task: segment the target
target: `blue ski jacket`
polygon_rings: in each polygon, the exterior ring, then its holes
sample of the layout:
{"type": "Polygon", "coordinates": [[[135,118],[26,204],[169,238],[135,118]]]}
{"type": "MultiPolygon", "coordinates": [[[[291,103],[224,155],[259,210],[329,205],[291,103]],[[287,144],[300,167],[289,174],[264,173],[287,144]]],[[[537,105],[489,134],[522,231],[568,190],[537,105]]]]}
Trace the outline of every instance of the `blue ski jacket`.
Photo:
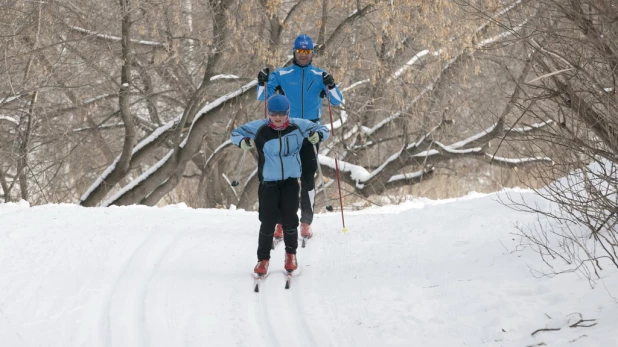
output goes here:
{"type": "MultiPolygon", "coordinates": [[[[336,106],[340,105],[343,99],[342,93],[337,86],[330,90],[324,85],[321,74],[325,71],[310,64],[304,67],[295,64],[291,66],[283,68],[278,68],[269,75],[269,79],[266,85],[268,98],[278,91],[289,99],[291,106],[290,117],[310,120],[316,122],[320,121],[322,110],[322,98],[327,94],[332,105],[336,106]]],[[[257,85],[257,100],[264,100],[264,93],[265,87],[257,85]]]]}
{"type": "Polygon", "coordinates": [[[300,119],[289,118],[289,124],[286,129],[278,130],[269,127],[267,119],[256,120],[247,123],[232,131],[230,139],[233,144],[239,146],[241,141],[246,137],[254,141],[258,154],[258,178],[262,181],[273,181],[284,180],[288,178],[299,178],[301,175],[301,163],[299,153],[303,143],[303,139],[307,137],[314,132],[318,132],[322,141],[329,137],[329,131],[326,126],[309,121],[300,119]]]}

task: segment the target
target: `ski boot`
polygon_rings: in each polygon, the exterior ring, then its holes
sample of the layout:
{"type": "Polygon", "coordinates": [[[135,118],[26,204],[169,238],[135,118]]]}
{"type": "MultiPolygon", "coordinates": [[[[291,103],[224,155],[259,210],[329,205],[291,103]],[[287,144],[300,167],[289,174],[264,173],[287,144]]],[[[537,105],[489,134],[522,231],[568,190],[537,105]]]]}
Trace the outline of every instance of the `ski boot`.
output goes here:
{"type": "Polygon", "coordinates": [[[310,225],[306,223],[301,223],[301,236],[302,242],[300,247],[305,248],[308,240],[313,236],[310,225]]]}
{"type": "Polygon", "coordinates": [[[272,247],[273,251],[279,243],[283,240],[283,228],[281,224],[276,224],[275,230],[273,236],[273,240],[272,247]]]}
{"type": "Polygon", "coordinates": [[[269,265],[269,260],[259,260],[257,264],[254,269],[254,273],[255,273],[259,276],[263,276],[267,274],[268,269],[269,265]]]}
{"type": "Polygon", "coordinates": [[[301,223],[301,236],[302,238],[306,238],[308,239],[312,237],[313,235],[310,224],[305,223],[301,223]]]}
{"type": "Polygon", "coordinates": [[[298,267],[296,256],[296,254],[288,253],[286,251],[285,259],[285,263],[284,267],[287,272],[290,273],[297,269],[298,267]]]}
{"type": "Polygon", "coordinates": [[[283,229],[282,224],[276,224],[276,225],[273,237],[278,238],[280,239],[283,238],[283,229]]]}

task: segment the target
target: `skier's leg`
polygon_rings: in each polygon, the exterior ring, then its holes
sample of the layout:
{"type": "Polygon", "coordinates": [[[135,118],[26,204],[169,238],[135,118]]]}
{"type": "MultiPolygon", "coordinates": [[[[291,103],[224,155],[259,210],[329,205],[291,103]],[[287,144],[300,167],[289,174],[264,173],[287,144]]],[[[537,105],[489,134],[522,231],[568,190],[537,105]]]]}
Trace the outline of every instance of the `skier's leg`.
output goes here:
{"type": "Polygon", "coordinates": [[[290,178],[285,180],[281,191],[280,209],[284,232],[284,240],[286,252],[289,253],[295,254],[298,246],[298,228],[299,222],[297,214],[299,201],[299,184],[297,178],[290,178]]]}
{"type": "Polygon", "coordinates": [[[280,194],[280,183],[276,182],[270,182],[266,181],[261,183],[258,190],[259,206],[259,219],[261,222],[259,237],[257,254],[258,260],[266,260],[270,259],[270,251],[272,247],[274,229],[279,216],[280,194]]]}
{"type": "MultiPolygon", "coordinates": [[[[314,179],[317,168],[317,159],[313,149],[313,145],[306,139],[304,139],[303,144],[300,151],[300,155],[302,167],[301,180],[301,195],[300,199],[301,213],[300,223],[311,224],[313,219],[315,200],[315,188],[314,179]]],[[[319,149],[318,144],[316,144],[316,149],[319,149]]]]}

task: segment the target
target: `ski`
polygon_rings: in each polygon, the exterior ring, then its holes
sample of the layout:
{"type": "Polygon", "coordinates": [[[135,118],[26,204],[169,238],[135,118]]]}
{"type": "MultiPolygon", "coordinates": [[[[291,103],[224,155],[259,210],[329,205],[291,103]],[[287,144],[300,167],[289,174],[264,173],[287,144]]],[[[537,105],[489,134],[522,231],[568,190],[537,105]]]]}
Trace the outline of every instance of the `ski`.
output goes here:
{"type": "Polygon", "coordinates": [[[268,277],[268,274],[264,275],[262,275],[254,274],[254,291],[255,293],[259,293],[264,280],[268,277]]]}
{"type": "Polygon", "coordinates": [[[293,271],[286,271],[286,280],[285,289],[289,289],[291,284],[291,282],[293,275],[293,271]]]}
{"type": "Polygon", "coordinates": [[[273,238],[272,249],[274,250],[278,244],[282,242],[283,240],[283,238],[275,237],[273,238]]]}
{"type": "Polygon", "coordinates": [[[311,236],[303,236],[302,239],[301,243],[301,247],[304,248],[306,247],[306,245],[311,238],[311,236]]]}

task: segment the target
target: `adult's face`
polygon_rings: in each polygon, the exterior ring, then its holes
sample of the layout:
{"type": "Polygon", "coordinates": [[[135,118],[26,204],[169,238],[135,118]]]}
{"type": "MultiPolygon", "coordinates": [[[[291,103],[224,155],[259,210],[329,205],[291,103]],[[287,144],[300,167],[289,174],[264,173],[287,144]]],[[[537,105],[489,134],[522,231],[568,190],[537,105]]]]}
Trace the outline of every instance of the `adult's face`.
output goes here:
{"type": "Polygon", "coordinates": [[[297,49],[294,51],[294,55],[297,63],[301,66],[307,66],[311,62],[313,55],[313,51],[311,50],[301,49],[297,49]]]}

